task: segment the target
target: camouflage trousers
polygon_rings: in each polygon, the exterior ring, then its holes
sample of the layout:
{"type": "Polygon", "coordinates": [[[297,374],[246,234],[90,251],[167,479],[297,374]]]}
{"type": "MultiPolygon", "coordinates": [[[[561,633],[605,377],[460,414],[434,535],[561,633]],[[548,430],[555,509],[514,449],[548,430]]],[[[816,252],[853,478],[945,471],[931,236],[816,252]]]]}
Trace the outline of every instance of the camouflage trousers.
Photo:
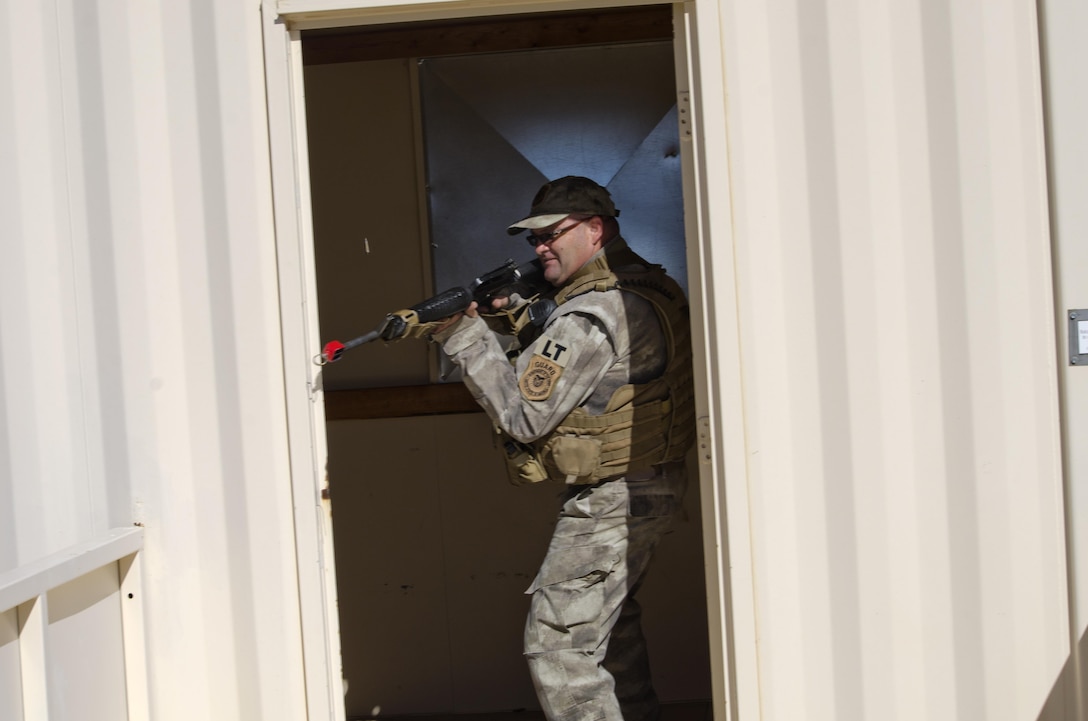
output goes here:
{"type": "Polygon", "coordinates": [[[524,637],[524,651],[540,704],[549,721],[653,721],[658,718],[658,701],[652,683],[646,646],[640,623],[641,609],[634,597],[655,549],[681,503],[685,479],[683,464],[669,464],[650,477],[636,475],[573,488],[560,513],[546,557],[528,593],[532,596],[524,637]]]}

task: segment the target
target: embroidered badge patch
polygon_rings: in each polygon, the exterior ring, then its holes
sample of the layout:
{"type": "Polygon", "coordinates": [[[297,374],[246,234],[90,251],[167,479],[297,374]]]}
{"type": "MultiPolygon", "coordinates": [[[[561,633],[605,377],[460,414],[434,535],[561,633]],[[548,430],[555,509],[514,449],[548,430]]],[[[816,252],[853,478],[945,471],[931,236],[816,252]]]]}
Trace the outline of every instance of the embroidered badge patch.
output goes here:
{"type": "Polygon", "coordinates": [[[542,336],[535,345],[538,350],[531,358],[519,381],[519,387],[524,397],[531,401],[544,401],[550,397],[566,363],[569,349],[548,336],[542,336]]]}

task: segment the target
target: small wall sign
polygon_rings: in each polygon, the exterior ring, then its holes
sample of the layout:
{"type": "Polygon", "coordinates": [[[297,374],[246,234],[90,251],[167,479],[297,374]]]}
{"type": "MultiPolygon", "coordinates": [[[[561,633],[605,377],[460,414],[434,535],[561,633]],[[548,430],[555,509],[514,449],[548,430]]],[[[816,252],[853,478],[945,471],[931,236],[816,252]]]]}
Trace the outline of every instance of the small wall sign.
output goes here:
{"type": "Polygon", "coordinates": [[[1088,366],[1088,309],[1074,309],[1067,312],[1069,333],[1069,361],[1070,365],[1088,366]]]}

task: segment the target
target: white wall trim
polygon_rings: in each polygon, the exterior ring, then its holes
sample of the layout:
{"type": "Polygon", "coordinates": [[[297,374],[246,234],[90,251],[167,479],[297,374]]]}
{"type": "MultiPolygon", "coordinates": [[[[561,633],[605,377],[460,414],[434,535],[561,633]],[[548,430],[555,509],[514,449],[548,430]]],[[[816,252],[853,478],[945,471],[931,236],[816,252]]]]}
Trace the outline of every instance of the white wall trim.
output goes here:
{"type": "Polygon", "coordinates": [[[308,719],[342,721],[345,717],[344,692],[330,502],[322,497],[326,484],[327,445],[320,369],[310,361],[320,347],[314,256],[300,33],[284,23],[273,0],[263,0],[262,10],[272,186],[280,291],[281,327],[283,342],[285,387],[295,529],[295,544],[307,711],[308,719]]]}
{"type": "Polygon", "coordinates": [[[139,527],[114,528],[101,537],[76,545],[0,575],[0,613],[9,610],[45,594],[51,590],[110,563],[114,563],[141,550],[143,546],[143,529],[139,527]]]}
{"type": "Polygon", "coordinates": [[[678,73],[687,63],[685,83],[690,92],[692,139],[684,191],[688,229],[688,260],[695,359],[703,359],[695,369],[698,400],[700,484],[715,717],[718,721],[761,718],[754,566],[750,525],[746,426],[736,270],[724,49],[722,45],[722,9],[718,0],[701,0],[676,4],[674,27],[678,73]]]}
{"type": "Polygon", "coordinates": [[[149,716],[147,656],[146,652],[139,552],[143,549],[144,532],[142,527],[113,528],[102,536],[70,547],[0,575],[0,614],[14,610],[18,622],[23,712],[25,718],[50,719],[48,678],[50,670],[49,631],[49,592],[109,565],[117,564],[124,648],[127,721],[147,721],[149,716]]]}
{"type": "Polygon", "coordinates": [[[589,11],[594,9],[659,4],[653,0],[504,0],[500,3],[489,0],[356,0],[266,0],[273,4],[280,17],[287,21],[293,29],[304,30],[354,25],[493,16],[522,13],[568,11],[589,11]]]}

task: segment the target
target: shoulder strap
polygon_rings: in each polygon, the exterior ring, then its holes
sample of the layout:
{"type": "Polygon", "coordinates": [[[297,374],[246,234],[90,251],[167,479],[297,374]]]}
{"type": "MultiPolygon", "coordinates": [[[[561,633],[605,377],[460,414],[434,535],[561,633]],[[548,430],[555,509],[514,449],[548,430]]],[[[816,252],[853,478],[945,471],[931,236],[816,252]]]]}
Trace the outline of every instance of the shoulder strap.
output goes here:
{"type": "Polygon", "coordinates": [[[612,241],[573,275],[555,297],[556,303],[560,305],[572,298],[593,291],[603,292],[618,286],[618,279],[614,269],[635,265],[650,267],[652,266],[630,249],[622,237],[612,241]]]}

